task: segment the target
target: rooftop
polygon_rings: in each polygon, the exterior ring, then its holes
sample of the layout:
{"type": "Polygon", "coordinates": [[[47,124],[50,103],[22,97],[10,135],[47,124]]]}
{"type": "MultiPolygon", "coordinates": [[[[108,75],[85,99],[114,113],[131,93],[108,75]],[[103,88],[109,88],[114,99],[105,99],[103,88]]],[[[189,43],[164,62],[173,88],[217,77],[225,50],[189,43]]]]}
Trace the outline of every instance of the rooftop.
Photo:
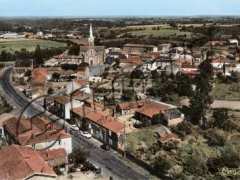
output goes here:
{"type": "Polygon", "coordinates": [[[128,110],[142,107],[144,105],[144,101],[142,100],[143,101],[138,101],[124,102],[117,105],[121,110],[128,110]]]}
{"type": "Polygon", "coordinates": [[[83,107],[73,109],[73,110],[74,113],[80,115],[78,116],[84,117],[97,124],[116,133],[120,133],[122,132],[124,128],[124,124],[123,124],[116,119],[115,119],[112,117],[104,114],[103,112],[99,111],[94,111],[94,109],[93,108],[85,107],[83,107]]]}
{"type": "Polygon", "coordinates": [[[55,96],[54,99],[55,101],[61,104],[66,104],[70,102],[70,97],[68,96],[55,96]]]}
{"type": "Polygon", "coordinates": [[[135,111],[138,113],[143,114],[148,117],[153,118],[153,116],[162,112],[162,113],[167,110],[175,108],[175,106],[172,106],[172,105],[160,102],[151,100],[147,100],[143,106],[143,107],[140,108],[135,111]]]}
{"type": "Polygon", "coordinates": [[[11,180],[20,179],[24,179],[29,177],[35,174],[40,175],[47,175],[52,177],[56,177],[56,175],[52,168],[44,160],[36,150],[35,152],[32,148],[28,147],[24,147],[16,145],[11,145],[0,150],[0,179],[11,180]]]}
{"type": "Polygon", "coordinates": [[[65,133],[65,131],[61,129],[59,130],[54,124],[50,123],[47,119],[36,117],[32,119],[28,119],[22,118],[20,121],[16,118],[12,118],[6,121],[5,124],[5,128],[7,132],[11,134],[20,145],[30,145],[45,142],[53,141],[53,140],[69,138],[70,136],[69,134],[65,133]]]}

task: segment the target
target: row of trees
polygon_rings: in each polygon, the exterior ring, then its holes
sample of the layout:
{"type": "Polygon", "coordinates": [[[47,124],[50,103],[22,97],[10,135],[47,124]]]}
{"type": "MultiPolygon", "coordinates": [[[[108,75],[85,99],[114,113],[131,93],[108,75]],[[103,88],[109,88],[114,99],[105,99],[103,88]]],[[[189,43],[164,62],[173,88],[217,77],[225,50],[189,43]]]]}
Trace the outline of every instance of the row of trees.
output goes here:
{"type": "Polygon", "coordinates": [[[38,66],[42,64],[43,64],[44,60],[47,59],[51,58],[52,56],[60,54],[63,52],[64,52],[65,48],[59,48],[41,49],[41,48],[38,44],[35,49],[35,51],[31,52],[32,51],[28,51],[24,48],[23,47],[20,51],[16,51],[13,53],[3,50],[0,54],[0,62],[14,61],[17,60],[25,60],[34,59],[36,63],[37,67],[38,66]]]}

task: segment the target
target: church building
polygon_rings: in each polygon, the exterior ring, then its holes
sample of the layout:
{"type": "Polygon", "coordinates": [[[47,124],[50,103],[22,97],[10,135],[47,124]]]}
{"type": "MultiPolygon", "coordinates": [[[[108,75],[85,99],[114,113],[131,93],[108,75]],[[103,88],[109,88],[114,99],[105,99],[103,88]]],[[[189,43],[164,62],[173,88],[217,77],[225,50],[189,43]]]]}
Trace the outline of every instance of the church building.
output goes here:
{"type": "Polygon", "coordinates": [[[80,46],[80,54],[83,58],[83,61],[89,65],[91,68],[91,66],[102,65],[104,64],[105,54],[105,50],[104,46],[95,46],[94,42],[93,29],[91,24],[90,27],[88,42],[88,46],[80,46]]]}

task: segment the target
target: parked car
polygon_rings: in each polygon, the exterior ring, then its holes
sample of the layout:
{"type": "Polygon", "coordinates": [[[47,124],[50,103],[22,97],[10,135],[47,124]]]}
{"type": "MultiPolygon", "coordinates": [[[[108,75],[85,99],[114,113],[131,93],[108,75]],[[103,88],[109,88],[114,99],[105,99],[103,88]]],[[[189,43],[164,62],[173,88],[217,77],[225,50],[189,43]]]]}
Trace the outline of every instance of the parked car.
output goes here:
{"type": "Polygon", "coordinates": [[[111,150],[110,149],[110,146],[107,144],[103,144],[102,143],[101,148],[107,151],[111,150]]]}
{"type": "Polygon", "coordinates": [[[79,131],[79,127],[76,125],[72,125],[72,127],[71,128],[76,131],[79,131]]]}
{"type": "Polygon", "coordinates": [[[84,137],[89,139],[93,136],[91,134],[86,131],[80,131],[79,134],[84,137]]]}

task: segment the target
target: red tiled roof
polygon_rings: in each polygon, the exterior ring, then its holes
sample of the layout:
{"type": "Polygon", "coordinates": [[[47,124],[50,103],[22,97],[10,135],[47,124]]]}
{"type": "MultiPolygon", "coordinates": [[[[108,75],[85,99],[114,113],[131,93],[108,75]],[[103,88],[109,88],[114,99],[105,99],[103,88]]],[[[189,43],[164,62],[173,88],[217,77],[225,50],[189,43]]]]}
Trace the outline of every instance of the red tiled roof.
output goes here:
{"type": "Polygon", "coordinates": [[[165,111],[171,108],[171,106],[164,103],[158,102],[159,103],[152,101],[146,101],[143,107],[140,108],[136,110],[136,112],[144,115],[148,117],[153,118],[153,116],[165,111]]]}
{"type": "Polygon", "coordinates": [[[64,148],[58,148],[60,149],[55,149],[51,150],[41,151],[39,152],[41,156],[42,156],[45,161],[53,160],[59,158],[66,158],[67,156],[67,154],[64,148]]]}
{"type": "Polygon", "coordinates": [[[32,126],[31,124],[31,120],[29,119],[21,119],[19,123],[19,126],[17,128],[18,120],[19,119],[13,118],[12,118],[5,122],[5,128],[7,132],[11,134],[18,143],[22,145],[28,145],[51,141],[61,139],[65,139],[70,137],[70,135],[64,132],[66,131],[62,130],[58,130],[56,126],[47,120],[43,118],[33,118],[32,121],[32,126]]]}
{"type": "Polygon", "coordinates": [[[54,99],[55,101],[61,104],[66,104],[70,102],[70,97],[68,96],[55,96],[54,99]]]}
{"type": "Polygon", "coordinates": [[[83,108],[85,109],[81,108],[77,108],[73,109],[73,111],[74,113],[80,115],[78,116],[84,117],[95,123],[99,125],[116,133],[120,133],[122,132],[124,128],[124,124],[123,124],[112,117],[110,116],[105,115],[103,112],[98,111],[94,111],[94,109],[86,107],[83,108]]]}
{"type": "Polygon", "coordinates": [[[25,179],[26,178],[35,174],[41,175],[46,175],[54,177],[56,177],[56,175],[51,167],[44,160],[37,151],[35,151],[29,147],[22,147],[17,145],[13,145],[4,148],[0,150],[0,179],[7,180],[25,179]]]}
{"type": "Polygon", "coordinates": [[[75,80],[73,81],[81,86],[86,85],[88,82],[86,80],[80,79],[75,80]]]}
{"type": "Polygon", "coordinates": [[[139,108],[143,106],[144,105],[144,101],[134,101],[130,102],[127,102],[121,103],[117,105],[121,110],[127,110],[139,108]]]}
{"type": "Polygon", "coordinates": [[[47,79],[48,71],[46,68],[35,68],[34,70],[33,68],[32,75],[32,79],[33,83],[38,84],[44,84],[47,79]]]}
{"type": "Polygon", "coordinates": [[[132,64],[139,65],[143,63],[141,57],[136,55],[128,55],[130,56],[126,59],[122,59],[121,58],[120,63],[127,63],[132,64]]]}

